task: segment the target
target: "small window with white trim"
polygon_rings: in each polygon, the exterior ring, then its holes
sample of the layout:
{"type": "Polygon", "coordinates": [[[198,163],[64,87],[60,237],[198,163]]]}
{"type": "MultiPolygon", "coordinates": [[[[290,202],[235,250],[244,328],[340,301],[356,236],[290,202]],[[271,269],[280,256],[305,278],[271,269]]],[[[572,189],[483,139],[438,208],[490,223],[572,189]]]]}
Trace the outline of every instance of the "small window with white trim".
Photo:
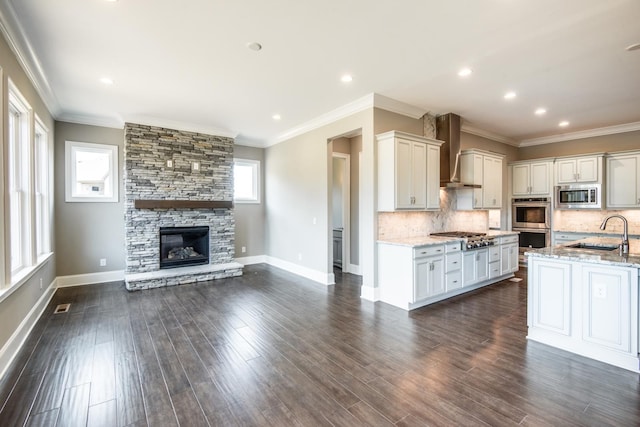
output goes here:
{"type": "Polygon", "coordinates": [[[256,160],[240,159],[234,159],[234,167],[233,171],[234,185],[234,201],[238,203],[260,203],[260,196],[259,192],[260,184],[260,162],[256,160]]]}
{"type": "Polygon", "coordinates": [[[65,170],[66,174],[65,193],[65,201],[70,202],[118,202],[118,146],[82,142],[66,141],[65,150],[65,170]]]}

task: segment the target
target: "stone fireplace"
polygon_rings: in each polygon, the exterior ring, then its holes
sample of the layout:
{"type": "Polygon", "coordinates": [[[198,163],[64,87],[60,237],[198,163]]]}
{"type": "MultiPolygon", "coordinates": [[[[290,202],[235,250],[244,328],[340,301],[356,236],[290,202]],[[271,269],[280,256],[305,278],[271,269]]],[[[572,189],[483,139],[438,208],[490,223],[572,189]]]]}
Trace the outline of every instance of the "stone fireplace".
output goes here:
{"type": "Polygon", "coordinates": [[[125,280],[127,289],[133,290],[153,288],[241,275],[242,265],[234,261],[234,229],[232,164],[233,166],[233,139],[230,138],[129,123],[125,123],[125,161],[125,229],[126,263],[125,280]]]}

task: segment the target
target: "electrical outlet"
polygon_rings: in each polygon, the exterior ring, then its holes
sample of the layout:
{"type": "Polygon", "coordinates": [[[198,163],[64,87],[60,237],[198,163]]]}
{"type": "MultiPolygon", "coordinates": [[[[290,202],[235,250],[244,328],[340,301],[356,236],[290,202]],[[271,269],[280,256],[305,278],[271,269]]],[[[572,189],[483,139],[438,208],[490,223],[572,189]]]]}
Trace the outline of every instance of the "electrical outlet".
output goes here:
{"type": "Polygon", "coordinates": [[[107,265],[107,261],[106,258],[101,258],[99,262],[100,266],[105,266],[107,265]]]}
{"type": "Polygon", "coordinates": [[[317,223],[317,218],[315,217],[313,217],[312,221],[313,225],[316,225],[317,223]]]}
{"type": "Polygon", "coordinates": [[[246,253],[246,247],[244,246],[241,247],[241,252],[244,253],[246,253]]]}
{"type": "Polygon", "coordinates": [[[41,291],[43,288],[43,280],[41,277],[39,280],[39,284],[41,291]]]}
{"type": "Polygon", "coordinates": [[[299,253],[298,256],[298,260],[301,261],[302,259],[302,253],[299,253]]]}

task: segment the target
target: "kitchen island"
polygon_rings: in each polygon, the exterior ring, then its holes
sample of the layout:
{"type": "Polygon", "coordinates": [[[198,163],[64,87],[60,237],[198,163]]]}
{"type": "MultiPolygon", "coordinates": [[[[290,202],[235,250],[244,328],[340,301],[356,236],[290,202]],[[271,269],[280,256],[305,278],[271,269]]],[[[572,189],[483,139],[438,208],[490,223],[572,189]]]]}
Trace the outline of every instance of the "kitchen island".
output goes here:
{"type": "Polygon", "coordinates": [[[378,240],[378,278],[379,300],[406,310],[410,310],[443,300],[499,281],[513,276],[518,269],[518,239],[517,232],[507,231],[490,231],[485,234],[492,243],[487,246],[468,248],[463,239],[452,237],[419,236],[382,240],[378,240]]]}
{"type": "Polygon", "coordinates": [[[618,249],[621,239],[593,237],[564,245],[530,250],[525,253],[528,259],[528,339],[536,341],[636,372],[640,372],[640,361],[638,356],[639,310],[638,277],[640,270],[640,240],[631,238],[629,254],[621,255],[618,249]]]}

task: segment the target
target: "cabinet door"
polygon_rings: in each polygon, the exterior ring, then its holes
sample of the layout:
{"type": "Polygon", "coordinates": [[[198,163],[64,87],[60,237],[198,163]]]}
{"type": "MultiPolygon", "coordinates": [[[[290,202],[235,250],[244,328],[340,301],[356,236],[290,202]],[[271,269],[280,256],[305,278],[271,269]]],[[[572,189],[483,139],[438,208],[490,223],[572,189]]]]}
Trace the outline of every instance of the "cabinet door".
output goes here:
{"type": "Polygon", "coordinates": [[[483,198],[482,207],[487,208],[497,208],[501,207],[502,174],[502,160],[500,159],[487,156],[483,158],[483,178],[482,182],[483,198]]]}
{"type": "Polygon", "coordinates": [[[479,249],[474,251],[476,255],[476,270],[477,272],[476,277],[477,281],[483,281],[489,279],[489,253],[488,249],[479,249]]]}
{"type": "MultiPolygon", "coordinates": [[[[483,185],[483,169],[484,159],[482,155],[475,154],[473,158],[473,184],[483,185]]],[[[483,192],[484,188],[473,189],[474,196],[474,200],[473,207],[483,207],[483,192]]]]}
{"type": "Polygon", "coordinates": [[[541,328],[567,336],[571,334],[571,291],[572,267],[570,263],[533,259],[530,263],[529,275],[530,281],[528,285],[530,289],[529,296],[532,308],[529,319],[529,326],[541,328]]]}
{"type": "Polygon", "coordinates": [[[477,281],[476,279],[477,275],[476,270],[476,258],[475,251],[469,251],[463,253],[462,260],[462,282],[463,286],[468,286],[473,284],[477,281]]]}
{"type": "Polygon", "coordinates": [[[607,175],[606,186],[607,208],[623,208],[636,207],[640,206],[640,196],[639,192],[640,188],[640,155],[629,155],[623,156],[608,157],[606,171],[607,175]]]}
{"type": "Polygon", "coordinates": [[[444,270],[444,257],[431,257],[414,260],[415,273],[414,294],[414,302],[443,293],[445,291],[444,270]]]}
{"type": "Polygon", "coordinates": [[[550,162],[542,162],[540,163],[532,163],[530,166],[531,173],[530,178],[530,194],[535,195],[551,195],[551,182],[550,178],[551,166],[550,162]]]}
{"type": "MultiPolygon", "coordinates": [[[[582,319],[583,340],[603,346],[628,353],[632,351],[631,345],[632,341],[631,334],[631,301],[634,301],[631,292],[631,274],[638,274],[636,269],[612,268],[583,264],[582,269],[583,296],[582,319]]],[[[636,349],[633,353],[638,354],[636,349]]]]}
{"type": "Polygon", "coordinates": [[[412,145],[412,153],[411,170],[412,176],[411,183],[413,200],[412,207],[418,209],[425,209],[427,206],[427,173],[426,169],[427,165],[427,145],[425,144],[413,142],[412,145]]]}
{"type": "Polygon", "coordinates": [[[396,200],[396,208],[401,209],[405,209],[414,208],[413,203],[412,184],[413,178],[412,165],[413,161],[412,157],[412,142],[400,139],[397,139],[395,146],[395,170],[396,186],[395,190],[396,200]]]}
{"type": "Polygon", "coordinates": [[[527,164],[512,165],[512,194],[515,196],[519,196],[528,195],[530,190],[530,173],[531,165],[527,164]]]}
{"type": "Polygon", "coordinates": [[[501,275],[503,275],[517,271],[518,267],[518,245],[514,243],[510,244],[501,245],[501,275]]]}
{"type": "Polygon", "coordinates": [[[427,145],[426,179],[427,192],[426,190],[427,197],[426,206],[427,209],[440,209],[440,147],[433,145],[427,145]]]}
{"type": "Polygon", "coordinates": [[[560,160],[556,162],[557,170],[557,184],[568,183],[572,183],[576,181],[577,172],[576,167],[576,159],[567,159],[565,160],[560,160]]]}
{"type": "Polygon", "coordinates": [[[592,158],[580,158],[576,160],[576,174],[577,172],[576,181],[579,182],[598,182],[598,160],[597,156],[592,158]]]}

